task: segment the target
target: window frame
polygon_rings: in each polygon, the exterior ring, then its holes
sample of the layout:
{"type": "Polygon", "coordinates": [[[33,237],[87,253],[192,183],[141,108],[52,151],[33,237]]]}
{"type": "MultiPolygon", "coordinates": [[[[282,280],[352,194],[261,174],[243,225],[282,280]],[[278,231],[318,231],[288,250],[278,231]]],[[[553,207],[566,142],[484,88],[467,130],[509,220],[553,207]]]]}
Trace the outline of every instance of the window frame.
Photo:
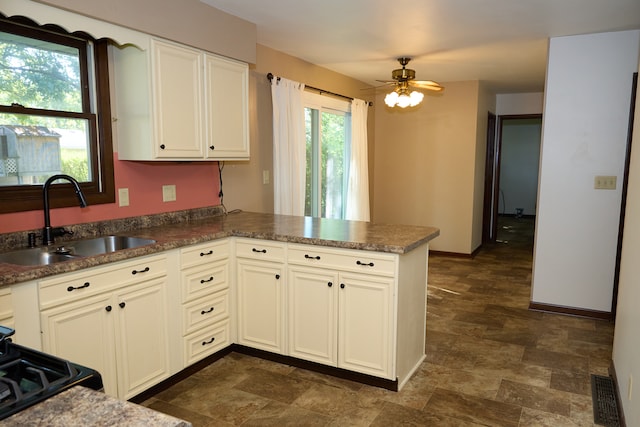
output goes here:
{"type": "MultiPolygon", "coordinates": [[[[83,112],[77,113],[24,107],[20,105],[0,105],[0,113],[41,115],[84,119],[88,121],[91,181],[81,182],[80,185],[89,205],[115,203],[115,191],[114,168],[109,77],[108,40],[104,39],[96,40],[86,33],[78,32],[71,34],[59,27],[52,25],[39,26],[34,22],[24,17],[5,18],[0,15],[0,31],[16,34],[26,37],[79,47],[80,58],[83,112]],[[90,55],[90,43],[92,50],[90,55]]],[[[42,185],[0,186],[0,214],[43,209],[42,185]]],[[[50,187],[50,207],[56,208],[72,206],[77,206],[77,198],[69,183],[58,183],[50,187]]]]}
{"type": "Polygon", "coordinates": [[[351,140],[351,103],[347,101],[325,96],[311,92],[305,91],[303,95],[303,108],[308,109],[317,110],[317,122],[318,144],[312,148],[312,153],[311,186],[312,190],[311,203],[311,217],[322,217],[321,196],[322,183],[321,170],[322,136],[321,121],[323,112],[345,116],[345,140],[343,165],[343,200],[341,212],[341,220],[346,216],[347,192],[347,188],[350,164],[351,140]],[[315,198],[313,196],[315,188],[315,194],[320,194],[320,196],[315,198]]]}

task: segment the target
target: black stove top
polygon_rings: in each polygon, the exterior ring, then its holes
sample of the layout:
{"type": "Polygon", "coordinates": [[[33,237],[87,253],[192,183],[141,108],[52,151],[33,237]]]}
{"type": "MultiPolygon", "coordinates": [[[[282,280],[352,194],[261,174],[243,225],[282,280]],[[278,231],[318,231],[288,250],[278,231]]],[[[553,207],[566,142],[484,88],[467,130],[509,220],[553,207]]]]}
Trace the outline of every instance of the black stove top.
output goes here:
{"type": "Polygon", "coordinates": [[[100,374],[95,370],[25,347],[12,343],[3,332],[10,331],[9,336],[14,331],[0,326],[0,420],[76,385],[81,385],[96,390],[102,390],[103,386],[100,374]]]}

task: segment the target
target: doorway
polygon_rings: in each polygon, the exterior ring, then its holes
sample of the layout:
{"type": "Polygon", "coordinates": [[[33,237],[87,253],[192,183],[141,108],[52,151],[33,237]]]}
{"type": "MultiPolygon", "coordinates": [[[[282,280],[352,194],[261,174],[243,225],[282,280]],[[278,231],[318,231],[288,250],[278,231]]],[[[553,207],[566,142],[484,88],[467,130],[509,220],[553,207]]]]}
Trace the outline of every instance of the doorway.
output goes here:
{"type": "MultiPolygon", "coordinates": [[[[532,243],[535,223],[538,177],[542,123],[542,114],[531,115],[504,115],[498,117],[495,126],[495,137],[491,139],[491,132],[488,133],[485,184],[485,192],[483,226],[483,243],[505,242],[517,235],[520,240],[523,236],[532,243]]],[[[490,116],[489,126],[492,125],[490,116]]]]}

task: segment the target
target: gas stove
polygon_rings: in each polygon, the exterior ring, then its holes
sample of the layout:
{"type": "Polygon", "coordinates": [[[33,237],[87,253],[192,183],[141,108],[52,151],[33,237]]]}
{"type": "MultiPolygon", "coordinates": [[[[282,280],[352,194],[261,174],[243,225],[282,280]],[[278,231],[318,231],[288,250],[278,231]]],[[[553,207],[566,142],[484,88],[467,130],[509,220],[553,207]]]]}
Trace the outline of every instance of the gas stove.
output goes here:
{"type": "Polygon", "coordinates": [[[13,343],[8,337],[15,333],[12,329],[0,326],[0,420],[72,387],[80,385],[96,390],[103,390],[102,378],[99,373],[92,369],[13,343]]]}

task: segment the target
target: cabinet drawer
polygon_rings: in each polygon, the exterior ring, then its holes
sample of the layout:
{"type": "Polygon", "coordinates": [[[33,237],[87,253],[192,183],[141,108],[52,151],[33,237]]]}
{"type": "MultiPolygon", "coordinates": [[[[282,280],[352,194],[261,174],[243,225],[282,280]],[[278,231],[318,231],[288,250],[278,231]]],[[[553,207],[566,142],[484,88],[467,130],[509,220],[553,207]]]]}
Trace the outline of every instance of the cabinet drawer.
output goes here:
{"type": "Polygon", "coordinates": [[[203,266],[191,267],[182,271],[182,302],[184,303],[226,288],[229,286],[228,271],[228,260],[223,260],[203,266]]]}
{"type": "MultiPolygon", "coordinates": [[[[13,308],[11,288],[0,289],[0,320],[8,319],[12,317],[14,313],[13,308]]],[[[3,323],[4,326],[9,326],[7,325],[3,323]]]]}
{"type": "Polygon", "coordinates": [[[225,320],[187,336],[184,340],[184,354],[185,366],[188,366],[230,345],[229,334],[229,320],[225,320]]]}
{"type": "Polygon", "coordinates": [[[238,239],[236,242],[236,256],[245,258],[266,260],[280,262],[284,262],[285,258],[285,244],[266,240],[254,239],[238,239]]]}
{"type": "Polygon", "coordinates": [[[229,243],[228,239],[220,241],[213,241],[181,249],[180,254],[180,260],[182,268],[206,264],[211,261],[229,258],[229,243]]]}
{"type": "Polygon", "coordinates": [[[304,265],[336,269],[343,271],[351,271],[372,274],[391,275],[395,274],[396,258],[393,254],[381,254],[376,252],[352,250],[340,249],[327,249],[315,246],[301,245],[290,244],[288,250],[288,262],[292,264],[304,265]]]}
{"type": "Polygon", "coordinates": [[[133,260],[101,267],[93,268],[67,274],[39,282],[39,295],[40,309],[46,309],[61,304],[66,303],[131,284],[166,275],[167,271],[166,255],[157,255],[151,257],[137,258],[133,260]]]}
{"type": "Polygon", "coordinates": [[[224,290],[207,297],[199,299],[188,304],[185,304],[183,308],[183,334],[187,335],[204,327],[212,324],[229,316],[229,302],[228,291],[224,290]]]}

